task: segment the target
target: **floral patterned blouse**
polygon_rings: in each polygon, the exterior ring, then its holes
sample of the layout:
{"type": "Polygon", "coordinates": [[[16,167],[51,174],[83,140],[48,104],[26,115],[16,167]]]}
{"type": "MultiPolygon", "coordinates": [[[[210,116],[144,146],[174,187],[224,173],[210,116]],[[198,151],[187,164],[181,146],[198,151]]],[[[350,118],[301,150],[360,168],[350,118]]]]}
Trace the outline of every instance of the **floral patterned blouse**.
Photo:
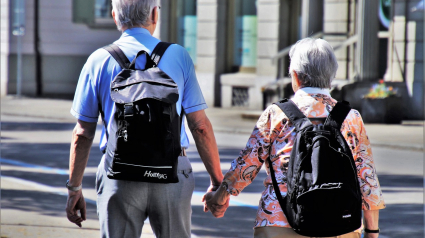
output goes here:
{"type": "MultiPolygon", "coordinates": [[[[256,125],[247,143],[246,148],[241,151],[239,157],[232,162],[230,170],[225,175],[223,183],[227,184],[227,190],[229,194],[236,196],[247,186],[252,182],[264,164],[268,175],[264,182],[265,187],[260,200],[254,227],[274,226],[279,227],[290,227],[275,195],[270,175],[268,162],[264,161],[270,156],[282,196],[286,195],[287,190],[286,183],[286,174],[289,160],[295,136],[294,128],[287,117],[277,105],[271,105],[263,112],[256,125]]],[[[376,172],[370,143],[365,130],[361,116],[358,111],[352,109],[341,126],[341,131],[352,151],[355,162],[362,195],[362,210],[371,210],[384,209],[385,205],[376,172]]],[[[331,98],[328,90],[316,88],[303,88],[298,90],[292,99],[306,116],[315,118],[326,117],[335,105],[337,101],[331,98]]]]}

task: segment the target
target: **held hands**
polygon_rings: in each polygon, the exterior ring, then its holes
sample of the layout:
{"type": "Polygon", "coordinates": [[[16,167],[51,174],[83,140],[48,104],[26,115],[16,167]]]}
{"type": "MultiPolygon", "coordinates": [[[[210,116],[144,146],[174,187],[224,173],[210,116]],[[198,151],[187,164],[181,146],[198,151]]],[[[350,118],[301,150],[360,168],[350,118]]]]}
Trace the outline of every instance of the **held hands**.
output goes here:
{"type": "Polygon", "coordinates": [[[225,190],[220,187],[217,191],[217,186],[210,186],[206,193],[203,197],[201,202],[204,202],[204,212],[212,211],[211,212],[214,217],[219,218],[223,217],[225,212],[229,206],[230,199],[229,195],[226,190],[225,190]]]}
{"type": "Polygon", "coordinates": [[[83,196],[81,188],[79,191],[68,191],[68,197],[67,201],[66,208],[67,217],[69,221],[76,224],[77,226],[82,227],[81,222],[85,221],[86,219],[86,203],[83,196]],[[78,210],[80,210],[81,218],[78,214],[78,210]]]}

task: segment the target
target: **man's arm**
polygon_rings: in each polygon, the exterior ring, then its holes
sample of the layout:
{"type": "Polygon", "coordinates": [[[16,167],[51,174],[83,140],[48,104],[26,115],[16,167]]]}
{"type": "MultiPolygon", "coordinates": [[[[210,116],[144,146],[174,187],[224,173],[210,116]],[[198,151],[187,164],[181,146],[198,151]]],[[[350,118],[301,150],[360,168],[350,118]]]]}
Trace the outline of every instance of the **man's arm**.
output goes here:
{"type": "MultiPolygon", "coordinates": [[[[378,223],[379,221],[379,210],[363,210],[364,214],[364,228],[366,228],[370,230],[377,230],[379,227],[378,223]]],[[[367,233],[365,232],[364,238],[377,238],[379,235],[379,233],[367,233]]]]}
{"type": "Polygon", "coordinates": [[[198,111],[187,114],[187,118],[188,124],[194,139],[199,154],[210,176],[211,182],[210,191],[216,190],[223,180],[223,176],[220,165],[220,160],[217,145],[211,124],[203,109],[198,111]]]}
{"type": "MultiPolygon", "coordinates": [[[[69,169],[70,173],[69,180],[69,186],[76,187],[82,184],[83,176],[87,163],[90,151],[93,141],[96,129],[96,123],[91,123],[78,120],[76,125],[73,131],[70,152],[70,156],[69,169]]],[[[80,227],[82,221],[86,220],[86,204],[82,192],[82,188],[78,191],[72,191],[68,190],[68,197],[66,207],[66,211],[68,219],[72,222],[76,224],[80,227]],[[82,217],[78,216],[78,211],[79,209],[82,217]]]]}

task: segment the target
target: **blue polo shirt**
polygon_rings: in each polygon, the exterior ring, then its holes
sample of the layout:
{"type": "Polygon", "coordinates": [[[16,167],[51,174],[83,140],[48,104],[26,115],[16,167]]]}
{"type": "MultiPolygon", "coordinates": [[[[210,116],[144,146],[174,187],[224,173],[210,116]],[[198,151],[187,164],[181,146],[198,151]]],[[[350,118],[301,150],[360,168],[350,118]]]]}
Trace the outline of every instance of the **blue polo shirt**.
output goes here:
{"type": "MultiPolygon", "coordinates": [[[[105,115],[104,119],[106,124],[109,129],[115,107],[110,95],[110,85],[115,76],[121,71],[121,67],[105,49],[99,49],[90,55],[81,72],[75,94],[71,114],[78,119],[87,122],[97,122],[100,110],[99,106],[100,104],[105,115]]],[[[207,107],[197,80],[193,63],[187,51],[182,47],[176,44],[172,44],[167,50],[157,66],[174,80],[178,86],[179,94],[179,98],[176,106],[179,116],[183,105],[185,114],[201,110],[208,108],[207,107]]],[[[122,36],[114,43],[119,46],[130,61],[132,61],[139,50],[144,50],[150,54],[160,41],[149,34],[149,31],[143,28],[132,28],[123,32],[122,36]]],[[[185,130],[183,122],[181,133],[181,145],[186,148],[190,145],[185,130]]],[[[136,59],[136,69],[144,69],[146,61],[146,57],[142,55],[136,59]]],[[[107,139],[104,127],[103,129],[100,144],[100,150],[106,149],[107,139]]]]}

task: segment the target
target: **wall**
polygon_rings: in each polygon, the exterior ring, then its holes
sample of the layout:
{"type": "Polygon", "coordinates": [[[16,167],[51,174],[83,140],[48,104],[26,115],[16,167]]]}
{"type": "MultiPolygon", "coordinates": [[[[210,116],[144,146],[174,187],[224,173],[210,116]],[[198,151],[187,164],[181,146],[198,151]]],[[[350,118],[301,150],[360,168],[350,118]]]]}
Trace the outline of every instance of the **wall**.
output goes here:
{"type": "Polygon", "coordinates": [[[0,36],[1,34],[0,43],[0,96],[2,97],[7,94],[8,71],[8,65],[9,43],[9,30],[10,32],[9,23],[9,8],[10,4],[9,0],[4,0],[0,2],[0,21],[1,27],[0,36]]]}
{"type": "Polygon", "coordinates": [[[221,92],[219,76],[224,70],[224,50],[225,30],[224,26],[225,22],[226,4],[226,0],[198,0],[197,5],[198,26],[197,45],[197,63],[196,67],[197,77],[205,99],[207,104],[210,106],[221,106],[221,92]]]}
{"type": "MultiPolygon", "coordinates": [[[[42,70],[43,94],[47,95],[60,94],[73,95],[82,66],[89,55],[98,48],[111,43],[120,37],[120,32],[115,29],[96,29],[90,28],[84,24],[74,24],[72,21],[72,0],[63,0],[59,1],[51,0],[40,0],[39,24],[40,36],[40,49],[42,61],[42,70]]],[[[28,95],[35,95],[35,80],[33,72],[35,71],[33,35],[34,27],[34,0],[26,0],[26,20],[27,30],[23,40],[23,65],[25,69],[23,73],[23,94],[28,95]]],[[[16,37],[9,32],[10,39],[9,74],[9,93],[16,93],[16,73],[11,72],[16,69],[16,37]]]]}

